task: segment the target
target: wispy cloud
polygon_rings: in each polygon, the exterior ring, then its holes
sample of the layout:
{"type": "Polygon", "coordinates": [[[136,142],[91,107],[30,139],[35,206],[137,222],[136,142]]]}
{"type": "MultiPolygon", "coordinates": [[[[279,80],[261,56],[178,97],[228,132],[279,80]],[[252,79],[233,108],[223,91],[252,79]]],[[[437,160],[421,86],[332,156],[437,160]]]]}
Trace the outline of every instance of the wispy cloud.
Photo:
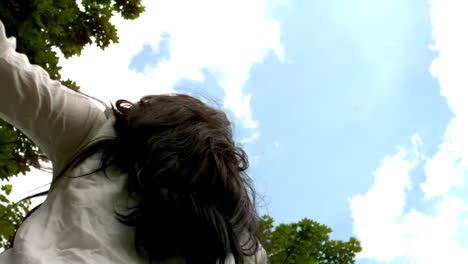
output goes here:
{"type": "Polygon", "coordinates": [[[468,166],[468,107],[466,103],[468,99],[468,73],[468,37],[465,33],[468,22],[468,1],[429,0],[434,42],[430,47],[440,53],[433,62],[430,69],[432,75],[438,79],[441,93],[445,98],[454,116],[447,128],[437,151],[433,156],[427,159],[417,150],[421,143],[417,136],[413,137],[412,147],[400,149],[396,154],[385,158],[381,167],[374,173],[375,181],[370,190],[365,195],[356,195],[349,201],[354,221],[354,231],[363,244],[363,250],[359,257],[373,258],[383,262],[390,262],[398,257],[405,259],[410,263],[422,264],[443,263],[465,263],[468,258],[468,249],[466,245],[468,204],[465,196],[460,196],[458,191],[463,188],[468,166]],[[419,164],[423,165],[426,181],[415,188],[421,188],[425,199],[434,203],[433,213],[429,215],[412,208],[405,214],[403,210],[407,203],[406,194],[412,187],[410,174],[412,169],[419,164]]]}
{"type": "MultiPolygon", "coordinates": [[[[144,1],[147,11],[136,21],[125,21],[119,18],[113,19],[119,31],[120,43],[109,48],[104,52],[95,47],[87,47],[81,57],[61,61],[63,66],[63,75],[79,82],[85,92],[87,91],[102,98],[116,99],[124,97],[134,100],[145,94],[152,93],[170,92],[176,82],[183,78],[199,81],[203,81],[203,70],[207,70],[216,77],[225,94],[224,107],[232,111],[245,127],[256,128],[258,124],[252,115],[250,106],[251,94],[246,94],[242,89],[249,76],[249,71],[253,64],[262,62],[267,53],[272,51],[282,60],[284,59],[283,48],[280,42],[280,24],[268,16],[268,11],[271,7],[266,0],[241,0],[237,1],[219,0],[202,0],[198,1],[182,0],[162,0],[158,1],[144,1]],[[128,66],[131,58],[139,52],[145,44],[157,49],[162,33],[170,35],[169,48],[170,58],[159,62],[157,67],[147,68],[144,74],[129,70],[128,66]]],[[[273,1],[273,5],[279,5],[282,1],[273,1]]]]}
{"type": "Polygon", "coordinates": [[[240,139],[239,142],[243,144],[255,142],[260,136],[260,133],[257,131],[255,132],[250,136],[245,138],[240,139]]]}

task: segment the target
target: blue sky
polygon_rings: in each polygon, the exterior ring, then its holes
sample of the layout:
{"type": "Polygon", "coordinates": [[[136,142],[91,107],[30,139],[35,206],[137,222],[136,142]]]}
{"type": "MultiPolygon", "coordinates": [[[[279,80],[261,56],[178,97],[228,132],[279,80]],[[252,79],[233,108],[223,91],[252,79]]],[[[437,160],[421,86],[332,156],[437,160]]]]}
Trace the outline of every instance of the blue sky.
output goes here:
{"type": "Polygon", "coordinates": [[[384,0],[380,1],[362,0],[295,1],[291,0],[187,1],[146,2],[148,12],[135,22],[116,19],[121,42],[104,51],[89,46],[80,58],[62,59],[63,75],[77,81],[86,92],[108,100],[124,98],[135,100],[146,94],[176,91],[190,94],[214,101],[227,112],[233,121],[236,138],[248,152],[251,162],[250,174],[254,179],[260,199],[260,212],[270,214],[277,223],[295,222],[307,217],[333,228],[332,239],[344,239],[355,236],[364,244],[357,263],[461,263],[468,255],[468,240],[463,236],[468,222],[468,205],[464,183],[468,154],[468,129],[464,121],[468,114],[468,108],[464,102],[468,81],[462,69],[466,70],[468,40],[466,36],[468,5],[461,2],[436,0],[384,0]]]}
{"type": "Polygon", "coordinates": [[[271,196],[270,213],[280,222],[296,221],[306,216],[331,225],[340,239],[349,236],[352,230],[348,201],[353,194],[363,192],[372,184],[373,178],[372,172],[378,167],[381,159],[398,145],[406,144],[414,133],[419,132],[429,153],[434,152],[451,114],[439,93],[436,80],[431,77],[428,68],[435,54],[426,48],[431,42],[431,29],[427,4],[415,1],[410,5],[403,5],[371,15],[380,21],[364,20],[358,26],[375,25],[368,28],[350,28],[355,17],[366,17],[369,10],[354,6],[345,17],[332,1],[300,1],[285,12],[277,11],[282,27],[282,41],[287,59],[294,62],[290,64],[281,63],[273,56],[267,56],[264,63],[253,66],[246,90],[253,94],[252,113],[259,122],[260,138],[249,147],[250,153],[261,157],[252,175],[261,175],[271,196]],[[280,142],[280,149],[273,149],[274,141],[280,142]],[[403,12],[405,7],[408,11],[405,17],[403,12]]]}

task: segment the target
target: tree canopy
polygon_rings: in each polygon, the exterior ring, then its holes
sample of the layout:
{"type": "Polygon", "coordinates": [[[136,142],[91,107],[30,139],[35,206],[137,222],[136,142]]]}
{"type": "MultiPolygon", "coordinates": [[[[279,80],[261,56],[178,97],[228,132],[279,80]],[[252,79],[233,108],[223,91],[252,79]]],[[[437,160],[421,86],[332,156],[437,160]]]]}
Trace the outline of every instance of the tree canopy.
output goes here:
{"type": "Polygon", "coordinates": [[[265,215],[259,223],[259,228],[258,233],[263,246],[268,253],[269,263],[274,264],[278,264],[282,263],[287,264],[351,264],[355,263],[355,255],[362,250],[360,243],[356,238],[352,237],[346,242],[338,240],[331,240],[329,236],[333,229],[306,218],[296,223],[285,224],[281,224],[274,228],[273,225],[273,219],[269,216],[265,215]]]}
{"type": "MultiPolygon", "coordinates": [[[[53,48],[58,48],[66,58],[76,55],[79,56],[84,47],[89,44],[94,44],[103,49],[118,41],[117,29],[110,21],[111,17],[118,14],[127,19],[136,19],[144,10],[140,0],[32,0],[19,1],[15,0],[1,0],[0,5],[0,19],[3,23],[8,36],[16,37],[17,51],[26,54],[31,63],[39,65],[47,71],[52,79],[61,81],[68,87],[76,90],[80,87],[72,80],[62,80],[58,64],[59,58],[53,48]]],[[[48,158],[44,154],[31,140],[20,131],[4,121],[0,119],[0,180],[8,180],[12,177],[29,172],[31,167],[49,170],[40,163],[47,162],[48,158]]],[[[7,184],[1,187],[0,198],[0,246],[8,248],[8,242],[29,210],[30,202],[26,201],[18,204],[8,200],[7,195],[12,191],[12,186],[7,184]]]]}

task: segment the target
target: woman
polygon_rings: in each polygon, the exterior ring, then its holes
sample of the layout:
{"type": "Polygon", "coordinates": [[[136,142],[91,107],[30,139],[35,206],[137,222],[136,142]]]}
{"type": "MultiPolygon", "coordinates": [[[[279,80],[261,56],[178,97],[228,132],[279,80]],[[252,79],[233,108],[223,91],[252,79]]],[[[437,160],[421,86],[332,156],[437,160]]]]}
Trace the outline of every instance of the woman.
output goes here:
{"type": "Polygon", "coordinates": [[[245,172],[248,166],[247,155],[233,143],[230,124],[224,113],[210,107],[190,96],[178,94],[145,96],[136,104],[121,99],[103,112],[92,103],[88,97],[64,87],[57,81],[50,80],[48,74],[40,67],[29,63],[25,55],[15,52],[15,38],[6,38],[3,25],[0,20],[0,117],[21,130],[43,150],[53,164],[53,179],[46,201],[26,218],[17,232],[11,248],[0,254],[0,263],[126,263],[266,263],[266,253],[259,243],[255,231],[258,218],[250,179],[245,172]]]}

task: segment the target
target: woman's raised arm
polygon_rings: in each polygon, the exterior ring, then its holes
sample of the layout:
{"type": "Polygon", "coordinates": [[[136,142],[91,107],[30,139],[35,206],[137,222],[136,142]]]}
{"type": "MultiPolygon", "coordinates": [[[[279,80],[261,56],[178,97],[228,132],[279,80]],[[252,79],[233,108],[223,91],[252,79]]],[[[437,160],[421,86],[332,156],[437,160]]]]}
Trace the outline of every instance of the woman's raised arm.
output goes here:
{"type": "Polygon", "coordinates": [[[57,169],[61,169],[71,158],[82,144],[86,144],[106,119],[104,113],[92,102],[88,98],[61,85],[59,81],[51,80],[47,72],[39,66],[30,64],[26,56],[15,51],[15,38],[7,38],[3,24],[0,20],[0,117],[20,130],[35,142],[54,164],[54,176],[58,173],[57,169]]]}

